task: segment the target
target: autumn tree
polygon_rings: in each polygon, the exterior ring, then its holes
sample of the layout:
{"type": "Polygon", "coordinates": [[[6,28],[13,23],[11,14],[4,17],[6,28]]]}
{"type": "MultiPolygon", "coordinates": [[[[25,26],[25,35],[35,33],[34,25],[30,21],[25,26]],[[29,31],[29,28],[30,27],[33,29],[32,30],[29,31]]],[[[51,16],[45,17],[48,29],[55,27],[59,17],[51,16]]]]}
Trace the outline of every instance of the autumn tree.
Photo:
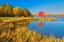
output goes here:
{"type": "Polygon", "coordinates": [[[13,7],[13,11],[15,15],[16,16],[22,16],[22,9],[18,7],[14,8],[13,7]]]}
{"type": "Polygon", "coordinates": [[[26,8],[24,8],[24,15],[27,16],[28,16],[28,9],[26,8]]]}
{"type": "Polygon", "coordinates": [[[42,11],[41,10],[38,14],[39,17],[40,15],[40,17],[44,16],[44,12],[42,11]]]}
{"type": "Polygon", "coordinates": [[[3,12],[2,10],[2,15],[0,15],[5,17],[8,16],[14,16],[13,11],[13,6],[9,4],[4,3],[2,6],[3,12]]]}
{"type": "Polygon", "coordinates": [[[19,16],[17,17],[25,16],[23,17],[31,16],[31,12],[26,8],[23,9],[18,7],[14,8],[11,4],[5,3],[4,4],[0,6],[0,17],[8,17],[19,16]]]}
{"type": "Polygon", "coordinates": [[[32,14],[31,13],[27,8],[24,8],[24,15],[28,17],[32,14]]]}
{"type": "Polygon", "coordinates": [[[2,6],[0,6],[0,16],[2,16],[2,10],[3,12],[2,6]]]}
{"type": "Polygon", "coordinates": [[[13,12],[13,6],[9,4],[8,6],[9,8],[8,14],[11,16],[15,16],[13,12]]]}

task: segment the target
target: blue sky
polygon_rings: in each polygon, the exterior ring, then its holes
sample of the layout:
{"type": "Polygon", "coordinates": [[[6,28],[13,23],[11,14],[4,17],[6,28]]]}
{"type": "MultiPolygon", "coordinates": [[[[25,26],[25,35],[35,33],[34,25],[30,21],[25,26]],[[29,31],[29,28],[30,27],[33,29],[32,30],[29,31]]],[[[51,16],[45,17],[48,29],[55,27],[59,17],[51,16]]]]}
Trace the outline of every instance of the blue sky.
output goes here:
{"type": "Polygon", "coordinates": [[[17,6],[23,8],[27,8],[32,12],[30,13],[36,14],[40,11],[44,11],[46,13],[56,14],[60,14],[64,13],[64,0],[0,0],[0,5],[4,3],[9,3],[15,7],[17,6]]]}

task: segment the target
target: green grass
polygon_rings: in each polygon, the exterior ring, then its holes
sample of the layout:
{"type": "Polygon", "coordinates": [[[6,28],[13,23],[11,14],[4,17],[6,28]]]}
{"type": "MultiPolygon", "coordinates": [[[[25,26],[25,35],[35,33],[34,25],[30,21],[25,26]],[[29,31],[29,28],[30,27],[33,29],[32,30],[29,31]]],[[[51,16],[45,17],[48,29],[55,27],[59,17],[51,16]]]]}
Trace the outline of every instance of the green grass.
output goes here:
{"type": "Polygon", "coordinates": [[[21,18],[19,17],[2,17],[2,19],[7,20],[9,20],[15,18],[21,18]]]}

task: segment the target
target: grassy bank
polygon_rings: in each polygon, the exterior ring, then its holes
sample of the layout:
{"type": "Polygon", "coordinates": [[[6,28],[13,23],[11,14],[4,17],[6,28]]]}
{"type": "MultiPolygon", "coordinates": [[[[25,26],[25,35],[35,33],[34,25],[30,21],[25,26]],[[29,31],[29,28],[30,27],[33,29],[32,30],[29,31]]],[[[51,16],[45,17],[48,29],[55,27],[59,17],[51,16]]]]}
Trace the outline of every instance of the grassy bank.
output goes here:
{"type": "Polygon", "coordinates": [[[44,35],[42,35],[38,33],[38,34],[32,30],[33,31],[26,29],[28,28],[23,27],[23,28],[16,27],[18,28],[15,28],[15,30],[10,30],[10,29],[6,31],[3,31],[0,35],[0,42],[64,42],[64,38],[61,39],[53,37],[53,36],[48,37],[44,35]]]}
{"type": "Polygon", "coordinates": [[[45,21],[58,21],[54,18],[36,18],[24,17],[1,17],[1,19],[3,19],[5,21],[21,21],[25,20],[26,21],[27,20],[32,21],[36,21],[40,20],[45,21]]]}
{"type": "MultiPolygon", "coordinates": [[[[21,27],[16,25],[18,24],[18,22],[14,22],[10,21],[12,22],[0,22],[1,23],[0,26],[0,42],[64,42],[64,37],[60,39],[61,38],[55,38],[55,37],[51,35],[48,37],[39,33],[36,33],[35,31],[27,29],[25,26],[21,27]]],[[[23,23],[24,21],[21,23],[24,25],[26,25],[24,24],[23,23]]],[[[25,21],[25,23],[26,23],[26,22],[25,21]]]]}

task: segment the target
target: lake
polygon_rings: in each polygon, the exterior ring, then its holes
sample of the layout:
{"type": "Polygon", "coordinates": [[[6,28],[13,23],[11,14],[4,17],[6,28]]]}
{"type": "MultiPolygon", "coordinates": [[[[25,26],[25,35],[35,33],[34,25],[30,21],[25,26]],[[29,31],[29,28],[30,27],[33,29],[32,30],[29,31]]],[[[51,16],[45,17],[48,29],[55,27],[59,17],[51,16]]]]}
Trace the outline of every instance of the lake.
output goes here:
{"type": "MultiPolygon", "coordinates": [[[[28,26],[27,25],[28,29],[33,30],[38,33],[39,32],[40,33],[48,36],[53,34],[56,38],[60,38],[64,37],[64,18],[60,17],[52,17],[57,19],[57,21],[43,21],[39,20],[39,21],[30,22],[28,26]]],[[[38,17],[34,17],[32,18],[36,18],[38,17]]],[[[47,18],[48,18],[48,17],[47,16],[47,18]]]]}

